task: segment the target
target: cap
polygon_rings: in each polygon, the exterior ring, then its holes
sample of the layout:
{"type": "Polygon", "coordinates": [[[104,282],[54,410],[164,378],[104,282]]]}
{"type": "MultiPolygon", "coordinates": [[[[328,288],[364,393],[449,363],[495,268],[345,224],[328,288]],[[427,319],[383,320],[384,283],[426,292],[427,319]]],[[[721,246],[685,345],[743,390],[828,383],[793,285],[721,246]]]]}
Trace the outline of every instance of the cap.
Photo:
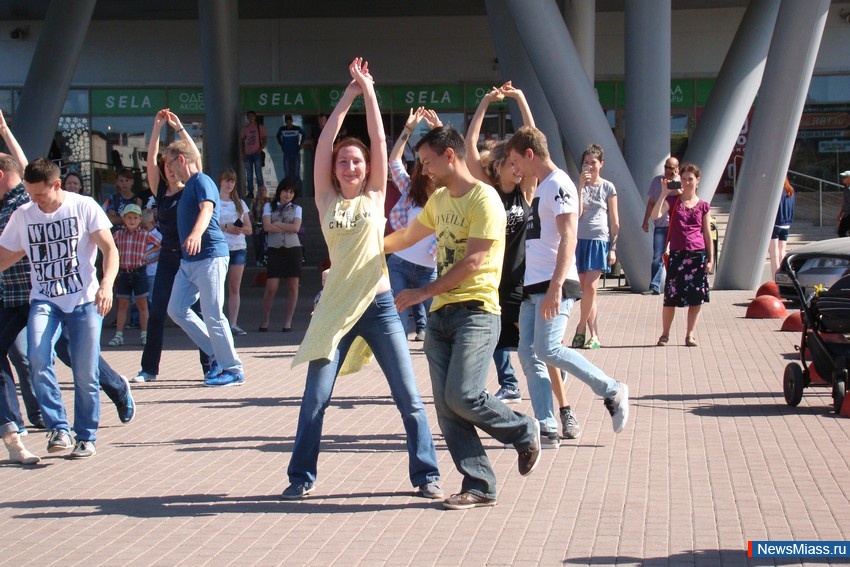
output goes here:
{"type": "Polygon", "coordinates": [[[841,172],[838,176],[842,178],[850,176],[850,170],[846,170],[848,171],[841,172]]]}
{"type": "Polygon", "coordinates": [[[134,204],[125,205],[121,213],[122,217],[128,215],[126,214],[134,213],[140,216],[142,211],[138,205],[134,204]]]}

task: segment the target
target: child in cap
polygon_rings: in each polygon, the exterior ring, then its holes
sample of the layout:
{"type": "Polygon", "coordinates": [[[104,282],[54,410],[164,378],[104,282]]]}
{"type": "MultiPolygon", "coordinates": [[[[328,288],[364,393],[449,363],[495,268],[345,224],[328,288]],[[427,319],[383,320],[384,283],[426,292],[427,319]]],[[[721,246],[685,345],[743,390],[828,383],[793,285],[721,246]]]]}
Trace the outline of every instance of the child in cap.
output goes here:
{"type": "Polygon", "coordinates": [[[116,282],[116,294],[118,305],[115,337],[109,341],[108,346],[120,346],[124,344],[123,333],[130,305],[130,298],[135,294],[135,302],[140,315],[141,345],[146,344],[148,316],[147,296],[149,291],[146,269],[153,257],[154,252],[158,254],[160,247],[160,238],[140,227],[142,210],[137,204],[126,204],[121,212],[124,226],[115,232],[114,237],[119,256],[119,272],[116,282]]]}

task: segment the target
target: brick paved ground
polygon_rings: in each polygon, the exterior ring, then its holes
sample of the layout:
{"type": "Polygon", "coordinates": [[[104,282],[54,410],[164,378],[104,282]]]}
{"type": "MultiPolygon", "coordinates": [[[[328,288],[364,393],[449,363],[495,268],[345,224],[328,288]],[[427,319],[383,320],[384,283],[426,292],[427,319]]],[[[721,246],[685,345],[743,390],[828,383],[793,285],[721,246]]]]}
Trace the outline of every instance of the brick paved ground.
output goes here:
{"type": "MultiPolygon", "coordinates": [[[[587,354],[599,366],[631,386],[632,419],[624,432],[615,437],[601,401],[576,380],[567,389],[585,432],[580,440],[544,453],[539,468],[527,479],[517,475],[515,451],[485,440],[500,481],[498,507],[457,512],[415,497],[409,484],[402,426],[377,365],[339,380],[328,414],[315,496],[303,502],[280,502],[306,368],[290,369],[290,360],[304,332],[317,277],[308,270],[295,333],[279,333],[279,319],[265,335],[254,332],[235,340],[246,367],[247,382],[242,388],[204,389],[196,354],[178,328],[168,327],[161,379],[134,388],[139,416],[123,427],[106,397],[96,457],[84,463],[50,455],[35,469],[0,463],[0,562],[4,565],[555,565],[611,564],[678,565],[745,565],[747,540],[850,540],[850,420],[834,417],[828,390],[808,389],[799,409],[785,406],[780,377],[799,337],[778,331],[780,321],[743,319],[750,292],[714,292],[698,329],[699,348],[684,348],[684,312],[678,312],[669,348],[653,347],[660,328],[660,298],[608,291],[602,294],[600,318],[604,348],[587,354]]],[[[437,428],[422,343],[410,343],[418,382],[427,404],[447,491],[457,491],[460,481],[437,428]]],[[[124,375],[138,370],[140,347],[105,348],[105,357],[124,375]]],[[[253,332],[258,327],[261,290],[246,286],[240,325],[253,332]]],[[[31,432],[27,447],[46,456],[42,432],[31,432]]],[[[67,386],[70,372],[63,368],[59,374],[67,386]]],[[[70,410],[72,390],[64,389],[70,410]]],[[[517,408],[531,411],[526,400],[517,408]]]]}

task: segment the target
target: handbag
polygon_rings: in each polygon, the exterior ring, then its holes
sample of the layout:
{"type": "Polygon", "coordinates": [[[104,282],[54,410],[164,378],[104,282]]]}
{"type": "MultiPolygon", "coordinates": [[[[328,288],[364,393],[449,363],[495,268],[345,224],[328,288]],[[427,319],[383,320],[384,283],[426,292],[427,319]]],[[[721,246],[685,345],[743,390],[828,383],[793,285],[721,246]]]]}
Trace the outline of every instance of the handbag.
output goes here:
{"type": "Polygon", "coordinates": [[[666,270],[669,263],[669,254],[668,250],[670,239],[670,233],[674,216],[675,211],[681,197],[677,197],[676,201],[670,211],[668,229],[665,241],[664,252],[662,255],[662,262],[666,270]]]}

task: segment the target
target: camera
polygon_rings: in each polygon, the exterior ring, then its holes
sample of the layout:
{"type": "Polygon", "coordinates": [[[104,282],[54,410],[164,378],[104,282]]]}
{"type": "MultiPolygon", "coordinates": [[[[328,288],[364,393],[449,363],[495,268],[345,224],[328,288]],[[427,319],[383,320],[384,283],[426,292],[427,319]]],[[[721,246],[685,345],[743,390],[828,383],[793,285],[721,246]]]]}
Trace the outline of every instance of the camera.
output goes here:
{"type": "Polygon", "coordinates": [[[667,184],[667,188],[670,190],[678,190],[682,189],[682,185],[680,181],[669,181],[667,184]]]}

